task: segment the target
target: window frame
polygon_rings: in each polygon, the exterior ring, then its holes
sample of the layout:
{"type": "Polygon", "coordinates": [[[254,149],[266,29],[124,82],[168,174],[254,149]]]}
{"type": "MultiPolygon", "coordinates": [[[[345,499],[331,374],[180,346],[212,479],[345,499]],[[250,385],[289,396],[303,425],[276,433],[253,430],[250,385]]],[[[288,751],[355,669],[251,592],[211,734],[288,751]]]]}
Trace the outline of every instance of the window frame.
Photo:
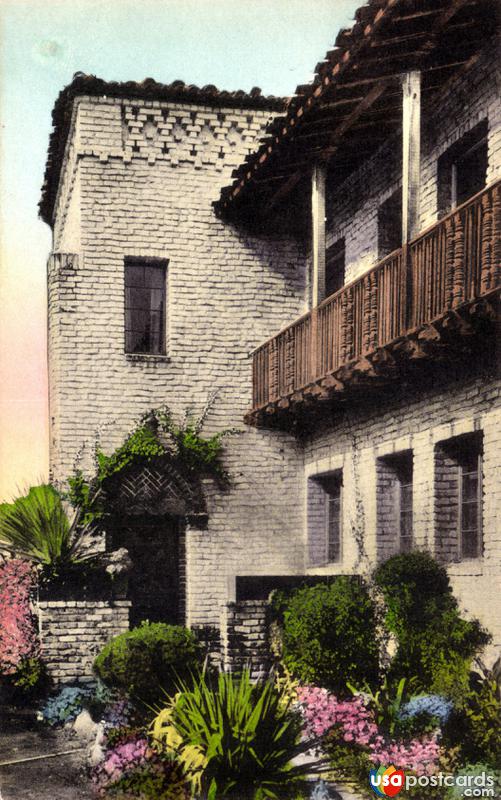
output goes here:
{"type": "Polygon", "coordinates": [[[435,551],[440,562],[457,564],[478,561],[484,557],[484,506],[483,502],[484,488],[483,460],[484,446],[484,432],[480,429],[436,442],[434,459],[435,481],[434,502],[436,526],[435,531],[435,551]],[[471,529],[466,530],[463,521],[463,510],[466,504],[464,500],[464,476],[471,471],[468,462],[475,463],[475,472],[477,476],[477,489],[475,498],[476,510],[476,530],[477,538],[475,555],[466,552],[464,541],[466,533],[471,533],[471,529]]]}
{"type": "Polygon", "coordinates": [[[343,490],[344,486],[343,469],[341,468],[307,476],[307,489],[306,540],[308,556],[307,558],[308,568],[337,567],[341,566],[344,558],[343,525],[343,490]],[[332,502],[336,498],[339,502],[339,512],[337,524],[337,545],[338,555],[336,559],[332,558],[331,538],[332,502]]]}
{"type": "Polygon", "coordinates": [[[325,494],[325,546],[326,564],[341,564],[343,557],[343,480],[342,471],[338,470],[325,478],[325,484],[331,484],[322,486],[325,494]],[[339,507],[337,523],[337,536],[338,540],[337,544],[338,554],[337,558],[331,558],[331,511],[333,499],[339,502],[339,507]]]}
{"type": "Polygon", "coordinates": [[[489,140],[489,121],[486,116],[476,124],[455,142],[448,147],[438,158],[436,163],[437,173],[436,187],[437,195],[437,210],[439,219],[445,216],[467,201],[486,186],[489,162],[488,144],[489,140]],[[458,199],[458,165],[481,147],[485,147],[485,173],[482,187],[465,198],[458,199]]]}
{"type": "MultiPolygon", "coordinates": [[[[124,354],[129,357],[151,357],[161,358],[167,356],[168,306],[168,269],[169,259],[147,256],[125,256],[124,263],[124,354]],[[128,335],[134,330],[128,326],[130,319],[129,315],[133,310],[139,311],[143,310],[129,307],[127,300],[127,289],[142,288],[151,292],[155,289],[161,289],[162,293],[159,340],[160,340],[160,349],[144,349],[138,350],[128,349],[128,335]],[[161,286],[156,287],[152,286],[136,287],[127,284],[127,269],[131,267],[152,267],[162,272],[161,286]]],[[[151,319],[151,307],[150,309],[150,321],[151,319]]]]}
{"type": "Polygon", "coordinates": [[[458,463],[458,543],[459,557],[460,561],[476,560],[482,557],[483,551],[483,473],[482,454],[480,450],[476,455],[476,469],[468,471],[464,464],[458,463]],[[474,504],[464,500],[464,478],[465,474],[475,474],[477,477],[477,488],[476,497],[474,502],[476,506],[476,532],[477,538],[476,555],[465,555],[464,536],[465,533],[463,515],[464,506],[474,504]]]}

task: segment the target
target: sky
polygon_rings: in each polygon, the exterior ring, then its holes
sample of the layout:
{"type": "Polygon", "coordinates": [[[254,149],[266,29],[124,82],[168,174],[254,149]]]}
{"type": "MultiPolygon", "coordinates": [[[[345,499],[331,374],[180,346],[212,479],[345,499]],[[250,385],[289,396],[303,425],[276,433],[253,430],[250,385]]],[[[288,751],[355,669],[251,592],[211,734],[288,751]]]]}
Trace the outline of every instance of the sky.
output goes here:
{"type": "Polygon", "coordinates": [[[96,75],[108,80],[141,80],[149,76],[165,84],[177,79],[196,85],[214,84],[221,89],[249,91],[253,86],[260,86],[265,94],[292,95],[296,85],[310,81],[316,64],[332,46],[338,30],[351,24],[354,12],[362,0],[112,0],[0,0],[0,463],[0,501],[10,500],[29,486],[48,479],[48,427],[46,345],[46,262],[51,246],[51,231],[37,216],[51,122],[51,111],[58,93],[77,71],[96,75]]]}

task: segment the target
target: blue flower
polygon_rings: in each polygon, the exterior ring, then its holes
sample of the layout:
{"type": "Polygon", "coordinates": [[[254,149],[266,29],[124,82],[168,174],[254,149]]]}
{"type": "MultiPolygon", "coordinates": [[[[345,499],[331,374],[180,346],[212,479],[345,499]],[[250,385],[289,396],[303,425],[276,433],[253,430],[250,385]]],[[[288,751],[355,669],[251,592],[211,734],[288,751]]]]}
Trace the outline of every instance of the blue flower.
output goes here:
{"type": "Polygon", "coordinates": [[[414,697],[407,703],[402,706],[399,713],[401,719],[413,718],[421,714],[427,714],[438,719],[443,723],[447,720],[453,709],[453,702],[440,695],[423,695],[414,697]]]}
{"type": "Polygon", "coordinates": [[[43,720],[50,725],[56,725],[67,721],[76,718],[83,708],[84,699],[91,694],[91,690],[85,687],[77,686],[65,686],[54,696],[49,698],[41,710],[43,720]]]}

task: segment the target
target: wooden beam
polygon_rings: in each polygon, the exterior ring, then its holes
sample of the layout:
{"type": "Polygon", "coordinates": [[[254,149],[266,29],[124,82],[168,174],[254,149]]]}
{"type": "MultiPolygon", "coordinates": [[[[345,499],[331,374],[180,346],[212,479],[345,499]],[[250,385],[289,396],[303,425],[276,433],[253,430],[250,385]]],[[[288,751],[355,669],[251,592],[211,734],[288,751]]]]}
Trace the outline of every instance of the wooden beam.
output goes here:
{"type": "Polygon", "coordinates": [[[471,2],[471,0],[452,0],[449,5],[439,16],[433,26],[432,31],[434,34],[439,32],[449,21],[452,18],[458,13],[461,8],[471,2]]]}
{"type": "Polygon", "coordinates": [[[263,213],[268,213],[294,188],[301,178],[303,173],[300,169],[291,175],[273,195],[267,204],[263,213]]]}
{"type": "Polygon", "coordinates": [[[325,244],[325,220],[326,214],[325,199],[326,165],[317,161],[312,170],[311,191],[312,237],[312,294],[311,299],[312,307],[316,306],[325,298],[325,265],[326,261],[325,244]]]}
{"type": "Polygon", "coordinates": [[[375,103],[384,92],[388,86],[387,81],[381,81],[374,86],[357,106],[343,121],[333,132],[326,147],[321,151],[326,159],[336,151],[339,141],[347,130],[360,118],[363,113],[375,103]]]}
{"type": "Polygon", "coordinates": [[[403,95],[403,114],[402,127],[403,149],[402,178],[402,241],[404,245],[418,234],[419,228],[419,199],[420,177],[420,158],[421,72],[413,71],[404,75],[402,83],[403,95]]]}

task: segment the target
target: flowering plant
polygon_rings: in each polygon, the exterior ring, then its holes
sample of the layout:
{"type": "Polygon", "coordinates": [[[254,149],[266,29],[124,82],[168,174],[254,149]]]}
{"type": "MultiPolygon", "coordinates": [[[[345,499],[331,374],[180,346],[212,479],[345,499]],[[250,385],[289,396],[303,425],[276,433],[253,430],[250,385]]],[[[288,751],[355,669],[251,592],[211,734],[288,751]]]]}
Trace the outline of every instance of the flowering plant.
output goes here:
{"type": "Polygon", "coordinates": [[[128,741],[118,743],[108,750],[103,761],[94,768],[92,776],[93,791],[97,797],[104,797],[151,798],[151,800],[187,800],[188,796],[186,787],[178,769],[172,762],[162,760],[143,735],[139,735],[128,741]]]}
{"type": "Polygon", "coordinates": [[[85,702],[91,695],[91,689],[86,687],[76,686],[64,686],[57,694],[47,700],[47,701],[40,711],[43,721],[52,726],[66,722],[76,718],[82,710],[85,702]]]}
{"type": "Polygon", "coordinates": [[[0,674],[6,676],[14,676],[22,662],[39,657],[39,645],[33,616],[30,606],[30,595],[35,583],[35,571],[30,563],[19,559],[12,559],[0,565],[0,674]]]}
{"type": "Polygon", "coordinates": [[[325,689],[315,687],[306,686],[298,688],[298,700],[305,722],[306,736],[318,738],[329,734],[329,744],[348,746],[365,753],[369,760],[374,763],[392,763],[395,767],[411,770],[418,774],[432,774],[436,769],[440,751],[436,734],[418,737],[406,742],[388,741],[381,733],[374,719],[373,713],[362,696],[358,695],[349,700],[339,700],[325,689]]]}
{"type": "Polygon", "coordinates": [[[439,720],[442,724],[447,721],[453,709],[453,702],[440,695],[434,695],[422,695],[411,698],[412,699],[401,707],[399,715],[401,719],[414,718],[422,714],[426,714],[439,720]]]}

